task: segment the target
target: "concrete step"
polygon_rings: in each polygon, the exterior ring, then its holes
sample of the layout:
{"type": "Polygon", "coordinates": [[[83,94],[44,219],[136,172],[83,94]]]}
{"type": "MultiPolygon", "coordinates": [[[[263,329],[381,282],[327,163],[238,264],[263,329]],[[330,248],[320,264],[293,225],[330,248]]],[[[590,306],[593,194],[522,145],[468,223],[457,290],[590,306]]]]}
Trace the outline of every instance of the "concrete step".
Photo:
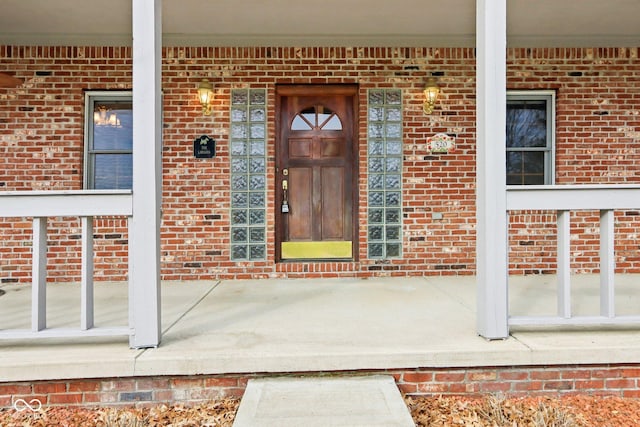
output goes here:
{"type": "Polygon", "coordinates": [[[234,427],[294,427],[368,426],[405,427],[414,426],[413,421],[393,378],[389,376],[357,376],[353,377],[314,377],[292,378],[286,377],[257,379],[249,381],[236,416],[234,427]]]}

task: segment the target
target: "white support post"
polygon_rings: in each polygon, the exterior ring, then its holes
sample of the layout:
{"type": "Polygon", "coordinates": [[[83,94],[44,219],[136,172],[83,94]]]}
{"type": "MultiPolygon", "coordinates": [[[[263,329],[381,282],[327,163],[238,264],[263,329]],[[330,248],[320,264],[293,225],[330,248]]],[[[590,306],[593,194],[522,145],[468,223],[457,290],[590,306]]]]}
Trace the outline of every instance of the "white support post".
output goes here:
{"type": "Polygon", "coordinates": [[[600,213],[600,315],[611,318],[615,316],[615,286],[614,282],[615,264],[614,241],[614,210],[601,210],[600,213]]]}
{"type": "Polygon", "coordinates": [[[87,330],[94,327],[94,285],[93,278],[94,274],[93,247],[94,242],[93,235],[93,217],[82,216],[81,219],[82,241],[81,243],[82,247],[81,286],[81,322],[80,329],[87,330]]]}
{"type": "Polygon", "coordinates": [[[476,237],[477,265],[477,332],[487,339],[500,339],[508,337],[508,218],[506,206],[506,25],[506,0],[476,0],[476,79],[477,97],[476,110],[477,153],[476,168],[477,177],[476,184],[477,223],[476,237]]]}
{"type": "Polygon", "coordinates": [[[32,254],[32,331],[35,332],[46,329],[46,290],[47,268],[47,217],[34,217],[32,226],[33,228],[32,254]]]}
{"type": "Polygon", "coordinates": [[[161,16],[162,0],[132,0],[133,44],[133,212],[129,237],[130,253],[129,257],[130,273],[129,281],[131,314],[130,326],[134,329],[129,343],[132,348],[156,347],[160,343],[161,335],[160,290],[160,217],[162,186],[161,146],[162,142],[161,91],[162,42],[161,16]]]}
{"type": "Polygon", "coordinates": [[[557,211],[557,304],[558,316],[564,318],[571,318],[571,295],[570,274],[571,270],[570,259],[570,211],[564,210],[557,211]]]}

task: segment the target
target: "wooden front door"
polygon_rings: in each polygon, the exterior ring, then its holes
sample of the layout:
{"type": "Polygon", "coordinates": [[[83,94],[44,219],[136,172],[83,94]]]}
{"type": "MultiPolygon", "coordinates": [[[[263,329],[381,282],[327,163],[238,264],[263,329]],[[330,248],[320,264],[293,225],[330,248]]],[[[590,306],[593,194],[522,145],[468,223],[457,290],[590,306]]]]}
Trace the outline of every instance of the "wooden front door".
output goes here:
{"type": "Polygon", "coordinates": [[[276,228],[277,244],[276,255],[279,260],[302,259],[353,259],[356,249],[357,224],[356,220],[357,174],[356,127],[354,123],[357,109],[357,86],[278,86],[278,127],[276,161],[276,228]]]}

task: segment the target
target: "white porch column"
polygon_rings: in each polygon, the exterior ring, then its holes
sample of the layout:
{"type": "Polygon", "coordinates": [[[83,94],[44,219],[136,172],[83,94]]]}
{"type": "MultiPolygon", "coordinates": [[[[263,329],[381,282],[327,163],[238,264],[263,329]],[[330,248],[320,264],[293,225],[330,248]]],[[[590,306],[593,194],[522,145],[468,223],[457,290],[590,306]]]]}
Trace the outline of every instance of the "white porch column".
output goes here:
{"type": "Polygon", "coordinates": [[[508,274],[506,192],[506,36],[506,0],[476,0],[477,104],[476,110],[477,118],[476,202],[477,208],[477,332],[487,339],[499,339],[508,337],[508,274]]]}
{"type": "Polygon", "coordinates": [[[131,348],[155,347],[160,343],[161,333],[160,290],[160,221],[162,173],[161,154],[162,135],[161,98],[161,77],[162,45],[161,14],[162,0],[132,0],[133,40],[133,214],[131,222],[129,239],[130,251],[129,286],[130,324],[134,329],[130,342],[131,348]]]}

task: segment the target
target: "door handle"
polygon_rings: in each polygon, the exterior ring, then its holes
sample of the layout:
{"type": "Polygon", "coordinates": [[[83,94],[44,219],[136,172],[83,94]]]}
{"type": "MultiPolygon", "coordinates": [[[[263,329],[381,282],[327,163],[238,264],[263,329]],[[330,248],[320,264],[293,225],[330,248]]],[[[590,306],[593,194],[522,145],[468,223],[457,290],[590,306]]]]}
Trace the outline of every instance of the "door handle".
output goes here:
{"type": "Polygon", "coordinates": [[[288,180],[284,179],[282,182],[283,196],[283,200],[281,206],[281,212],[284,213],[289,213],[289,207],[287,194],[288,190],[288,180]]]}

